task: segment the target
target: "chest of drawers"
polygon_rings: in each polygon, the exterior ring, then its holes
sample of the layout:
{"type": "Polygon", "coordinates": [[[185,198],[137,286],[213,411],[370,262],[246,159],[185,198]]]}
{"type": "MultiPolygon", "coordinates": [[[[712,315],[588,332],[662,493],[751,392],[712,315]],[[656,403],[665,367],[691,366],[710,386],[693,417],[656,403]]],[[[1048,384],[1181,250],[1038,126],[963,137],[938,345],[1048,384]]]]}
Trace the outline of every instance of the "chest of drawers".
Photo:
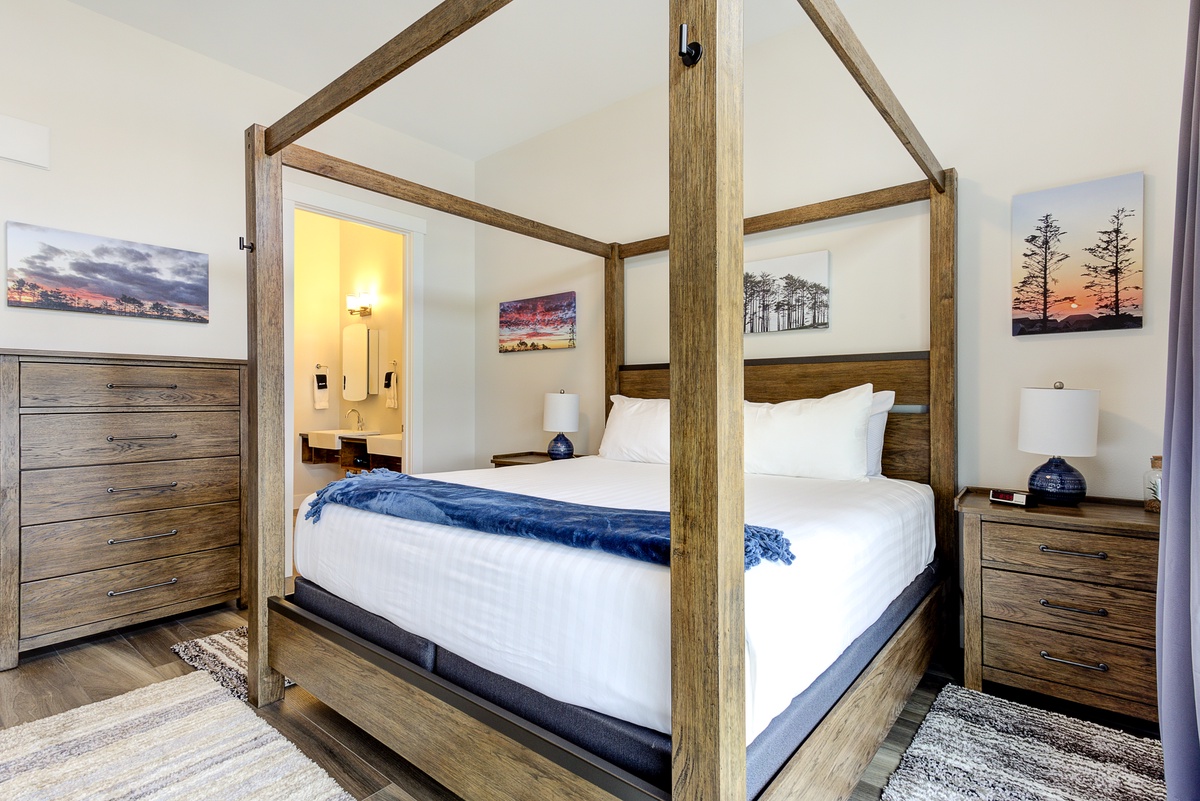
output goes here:
{"type": "Polygon", "coordinates": [[[1157,578],[1159,516],[1145,512],[1141,505],[1088,501],[1075,508],[1015,508],[990,504],[984,492],[968,489],[957,499],[964,535],[964,684],[980,690],[985,679],[1149,720],[1157,720],[1155,645],[1155,593],[1157,578]]]}
{"type": "Polygon", "coordinates": [[[241,587],[242,508],[245,363],[229,361],[169,360],[21,352],[0,355],[0,669],[15,666],[19,652],[237,598],[241,587]]]}

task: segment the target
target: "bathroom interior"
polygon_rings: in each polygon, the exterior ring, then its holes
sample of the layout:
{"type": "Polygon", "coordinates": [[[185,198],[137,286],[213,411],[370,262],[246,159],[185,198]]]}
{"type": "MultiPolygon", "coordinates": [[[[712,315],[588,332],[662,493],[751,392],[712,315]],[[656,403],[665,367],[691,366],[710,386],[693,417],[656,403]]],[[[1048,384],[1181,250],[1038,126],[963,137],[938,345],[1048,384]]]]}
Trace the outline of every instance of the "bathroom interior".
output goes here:
{"type": "Polygon", "coordinates": [[[351,471],[381,466],[402,469],[403,439],[404,270],[408,244],[404,234],[297,208],[294,221],[294,420],[293,511],[311,493],[351,471]]]}

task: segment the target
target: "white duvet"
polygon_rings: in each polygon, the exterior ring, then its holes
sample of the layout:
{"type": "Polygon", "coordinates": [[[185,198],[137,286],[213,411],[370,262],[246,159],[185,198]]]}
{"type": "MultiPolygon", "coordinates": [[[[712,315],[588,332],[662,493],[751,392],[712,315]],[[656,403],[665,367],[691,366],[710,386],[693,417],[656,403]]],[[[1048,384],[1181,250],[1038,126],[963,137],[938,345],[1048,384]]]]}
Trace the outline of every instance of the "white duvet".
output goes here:
{"type": "MultiPolygon", "coordinates": [[[[663,732],[670,732],[670,609],[668,568],[595,551],[404,520],[329,503],[317,525],[303,519],[312,496],[301,507],[295,539],[295,563],[300,574],[331,592],[477,664],[555,698],[663,732]]],[[[746,475],[746,523],[782,528],[797,559],[790,566],[765,561],[745,573],[747,736],[750,742],[857,638],[934,557],[933,492],[925,485],[882,478],[861,482],[746,475]]],[[[537,465],[431,474],[424,477],[586,504],[633,509],[668,510],[668,466],[587,457],[537,465]]]]}

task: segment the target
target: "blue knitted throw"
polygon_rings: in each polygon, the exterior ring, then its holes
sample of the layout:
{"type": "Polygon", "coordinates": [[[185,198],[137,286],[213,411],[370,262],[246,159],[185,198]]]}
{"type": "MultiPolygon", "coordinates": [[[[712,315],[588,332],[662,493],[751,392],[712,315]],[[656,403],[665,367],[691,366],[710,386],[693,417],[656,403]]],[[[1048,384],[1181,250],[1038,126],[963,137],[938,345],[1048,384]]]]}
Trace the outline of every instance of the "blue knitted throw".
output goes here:
{"type": "MultiPolygon", "coordinates": [[[[319,491],[304,518],[319,521],[324,504],[333,503],[402,518],[505,535],[532,538],[584,549],[591,549],[661,565],[670,564],[670,521],[668,512],[618,509],[584,505],[415,477],[381,468],[334,482],[319,491]]],[[[790,565],[794,559],[789,542],[778,529],[745,524],[745,569],[749,569],[765,559],[790,565]]]]}

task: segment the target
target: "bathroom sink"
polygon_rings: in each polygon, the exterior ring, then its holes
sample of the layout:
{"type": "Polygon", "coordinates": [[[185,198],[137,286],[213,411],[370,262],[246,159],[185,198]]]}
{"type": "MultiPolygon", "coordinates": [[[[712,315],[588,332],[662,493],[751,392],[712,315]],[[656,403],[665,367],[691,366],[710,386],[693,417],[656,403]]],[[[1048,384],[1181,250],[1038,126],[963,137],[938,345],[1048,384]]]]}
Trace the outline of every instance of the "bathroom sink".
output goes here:
{"type": "Polygon", "coordinates": [[[331,450],[340,450],[342,437],[371,437],[380,433],[376,431],[360,431],[353,429],[335,429],[303,432],[308,436],[309,447],[331,450]]]}
{"type": "Polygon", "coordinates": [[[381,434],[367,438],[366,443],[368,452],[373,454],[399,457],[403,457],[403,434],[394,433],[392,434],[381,434]]]}

